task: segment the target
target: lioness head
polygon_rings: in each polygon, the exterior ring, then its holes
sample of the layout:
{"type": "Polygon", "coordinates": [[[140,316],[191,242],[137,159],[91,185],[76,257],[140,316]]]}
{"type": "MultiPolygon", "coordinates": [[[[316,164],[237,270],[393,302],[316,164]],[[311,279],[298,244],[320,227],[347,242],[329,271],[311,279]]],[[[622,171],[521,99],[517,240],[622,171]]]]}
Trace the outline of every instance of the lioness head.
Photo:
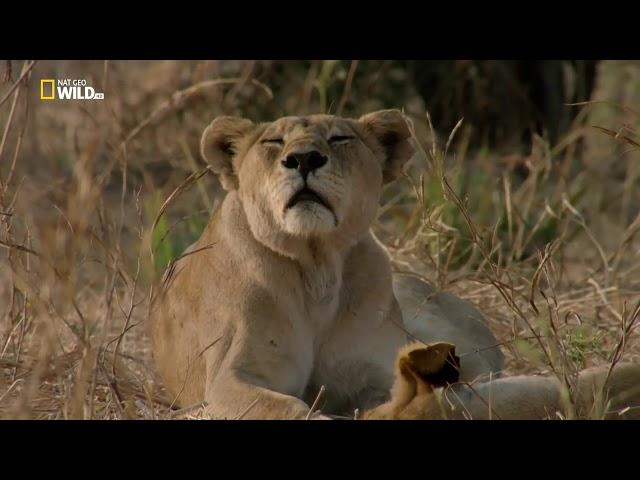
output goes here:
{"type": "Polygon", "coordinates": [[[253,233],[258,237],[273,236],[276,232],[294,237],[337,236],[354,240],[365,233],[374,219],[383,184],[396,178],[413,151],[410,141],[410,133],[403,114],[396,110],[385,110],[366,115],[356,120],[327,115],[315,115],[304,117],[285,117],[270,123],[255,124],[250,120],[226,116],[217,118],[204,131],[201,142],[201,152],[228,191],[237,190],[253,233]]]}

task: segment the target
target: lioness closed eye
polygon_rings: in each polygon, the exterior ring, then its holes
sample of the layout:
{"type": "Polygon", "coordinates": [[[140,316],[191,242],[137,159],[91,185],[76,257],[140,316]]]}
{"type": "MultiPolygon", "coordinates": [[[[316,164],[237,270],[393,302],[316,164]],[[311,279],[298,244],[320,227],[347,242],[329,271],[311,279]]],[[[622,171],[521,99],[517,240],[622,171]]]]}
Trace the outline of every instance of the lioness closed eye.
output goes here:
{"type": "Polygon", "coordinates": [[[354,120],[325,115],[282,118],[271,123],[256,124],[247,119],[218,117],[203,132],[200,151],[228,193],[201,236],[164,280],[162,292],[152,307],[152,332],[154,359],[168,389],[182,407],[206,401],[209,414],[215,418],[305,418],[322,385],[326,390],[318,405],[323,412],[350,414],[355,407],[368,408],[386,401],[392,383],[395,354],[408,340],[398,304],[393,293],[391,265],[386,251],[369,230],[377,210],[383,184],[395,179],[413,152],[405,118],[398,110],[383,110],[354,120]]]}

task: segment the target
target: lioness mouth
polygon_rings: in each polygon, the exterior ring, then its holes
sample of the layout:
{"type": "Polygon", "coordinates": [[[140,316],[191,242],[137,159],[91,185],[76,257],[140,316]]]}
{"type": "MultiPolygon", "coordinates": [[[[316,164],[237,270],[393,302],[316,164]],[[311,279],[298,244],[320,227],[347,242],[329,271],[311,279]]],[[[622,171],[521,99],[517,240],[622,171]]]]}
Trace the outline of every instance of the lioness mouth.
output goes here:
{"type": "Polygon", "coordinates": [[[285,208],[287,209],[291,208],[299,203],[304,202],[314,202],[319,204],[331,211],[332,210],[328,203],[318,194],[312,190],[307,187],[304,187],[294,195],[290,199],[285,208]]]}

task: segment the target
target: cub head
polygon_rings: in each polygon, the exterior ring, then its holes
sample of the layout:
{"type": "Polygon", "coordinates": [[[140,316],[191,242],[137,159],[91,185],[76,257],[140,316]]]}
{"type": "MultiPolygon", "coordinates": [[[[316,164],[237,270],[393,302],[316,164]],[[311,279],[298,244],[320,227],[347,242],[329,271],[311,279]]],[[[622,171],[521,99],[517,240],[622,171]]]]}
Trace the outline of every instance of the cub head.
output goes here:
{"type": "Polygon", "coordinates": [[[391,397],[389,401],[363,413],[361,419],[413,419],[428,418],[428,410],[426,406],[430,404],[435,390],[459,382],[460,358],[455,354],[455,345],[445,342],[438,342],[427,345],[420,343],[414,343],[404,346],[398,353],[396,361],[395,381],[391,391],[391,397]]]}
{"type": "Polygon", "coordinates": [[[217,117],[204,131],[201,142],[201,154],[218,175],[224,188],[229,191],[236,190],[242,203],[253,234],[262,239],[277,236],[308,238],[313,237],[336,237],[353,241],[365,234],[375,217],[383,184],[396,178],[413,151],[410,141],[410,133],[404,115],[399,110],[385,110],[365,115],[357,120],[327,115],[315,115],[304,117],[284,117],[270,123],[255,124],[250,120],[232,117],[217,117]]]}
{"type": "Polygon", "coordinates": [[[397,357],[397,368],[404,381],[417,383],[418,391],[430,392],[435,389],[459,382],[460,360],[456,354],[454,345],[446,342],[436,342],[425,347],[421,345],[411,345],[397,357]]]}

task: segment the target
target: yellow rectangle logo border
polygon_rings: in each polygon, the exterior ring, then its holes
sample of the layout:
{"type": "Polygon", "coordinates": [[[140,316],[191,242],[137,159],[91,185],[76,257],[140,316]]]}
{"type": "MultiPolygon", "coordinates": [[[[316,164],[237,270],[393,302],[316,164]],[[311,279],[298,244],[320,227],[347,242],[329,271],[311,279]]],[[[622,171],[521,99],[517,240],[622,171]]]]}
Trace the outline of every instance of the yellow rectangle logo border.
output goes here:
{"type": "Polygon", "coordinates": [[[55,80],[53,79],[41,79],[40,86],[41,86],[40,91],[40,99],[43,100],[51,100],[55,99],[55,80]],[[44,95],[44,85],[50,83],[51,85],[51,95],[49,96],[44,95]]]}

